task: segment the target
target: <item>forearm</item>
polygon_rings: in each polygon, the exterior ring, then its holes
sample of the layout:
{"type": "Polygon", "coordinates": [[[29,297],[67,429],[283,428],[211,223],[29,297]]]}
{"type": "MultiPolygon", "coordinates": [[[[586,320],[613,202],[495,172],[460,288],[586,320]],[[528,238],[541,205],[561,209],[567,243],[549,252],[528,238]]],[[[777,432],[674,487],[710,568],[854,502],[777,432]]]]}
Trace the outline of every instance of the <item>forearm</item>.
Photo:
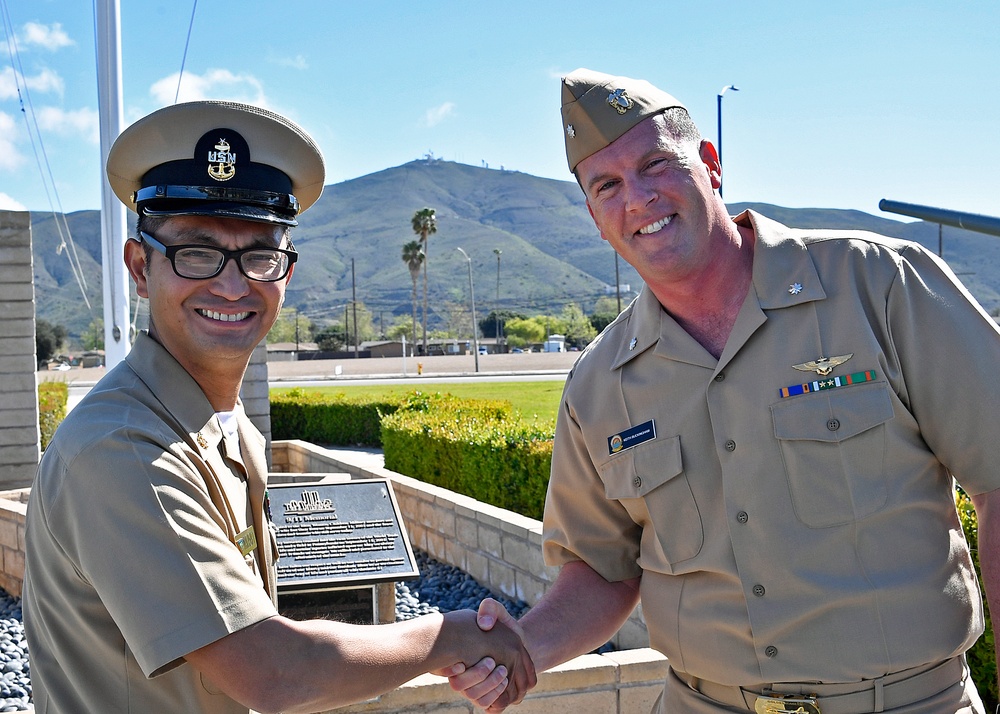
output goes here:
{"type": "Polygon", "coordinates": [[[577,656],[591,651],[606,643],[618,630],[632,612],[639,600],[639,579],[610,583],[581,560],[563,566],[556,581],[545,597],[519,621],[524,630],[525,644],[537,671],[541,672],[577,656]]]}
{"type": "Polygon", "coordinates": [[[223,690],[235,699],[260,712],[311,712],[336,708],[386,692],[427,671],[444,667],[460,661],[470,665],[489,654],[513,668],[505,656],[515,636],[507,630],[495,638],[483,637],[475,623],[475,613],[465,612],[444,616],[437,614],[389,625],[363,626],[320,620],[301,622],[275,617],[234,634],[189,656],[188,660],[204,672],[223,690]]]}

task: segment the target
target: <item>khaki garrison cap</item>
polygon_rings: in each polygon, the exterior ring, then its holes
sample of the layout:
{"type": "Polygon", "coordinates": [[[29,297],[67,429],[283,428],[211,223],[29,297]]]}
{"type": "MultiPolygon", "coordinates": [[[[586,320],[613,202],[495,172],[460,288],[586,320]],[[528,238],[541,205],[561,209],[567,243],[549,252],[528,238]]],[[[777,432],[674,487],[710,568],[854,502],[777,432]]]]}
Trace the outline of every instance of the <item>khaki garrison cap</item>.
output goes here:
{"type": "Polygon", "coordinates": [[[562,79],[562,120],[569,171],[574,172],[579,162],[610,144],[646,118],[670,108],[687,109],[677,99],[655,87],[647,81],[609,75],[585,69],[577,69],[562,79]]]}
{"type": "Polygon", "coordinates": [[[310,136],[292,122],[265,109],[239,103],[219,101],[200,101],[167,106],[130,125],[116,140],[109,153],[107,164],[108,181],[117,196],[130,210],[150,216],[208,215],[295,226],[297,214],[311,206],[322,194],[325,177],[324,157],[310,136]]]}

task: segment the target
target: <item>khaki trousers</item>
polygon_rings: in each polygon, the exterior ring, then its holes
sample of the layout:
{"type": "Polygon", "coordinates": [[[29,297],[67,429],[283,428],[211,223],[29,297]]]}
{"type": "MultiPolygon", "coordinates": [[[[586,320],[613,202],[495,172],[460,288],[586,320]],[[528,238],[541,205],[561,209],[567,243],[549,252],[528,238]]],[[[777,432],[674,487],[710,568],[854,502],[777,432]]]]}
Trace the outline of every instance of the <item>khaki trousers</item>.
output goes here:
{"type": "MultiPolygon", "coordinates": [[[[961,661],[960,676],[950,685],[935,693],[893,708],[878,709],[875,704],[852,710],[849,714],[861,714],[880,711],[890,714],[985,714],[984,707],[962,656],[961,661]]],[[[731,688],[737,694],[727,696],[725,701],[711,698],[682,680],[685,675],[679,675],[670,667],[664,689],[653,708],[652,714],[716,714],[731,713],[736,714],[754,711],[752,695],[745,697],[746,701],[740,702],[739,689],[731,688]]],[[[922,674],[910,678],[896,679],[893,685],[897,700],[902,686],[905,690],[907,679],[917,681],[922,674]]],[[[820,714],[824,714],[822,696],[819,701],[820,714]]],[[[922,673],[933,667],[917,668],[922,673]]],[[[701,687],[712,692],[713,687],[701,687]]],[[[696,679],[693,686],[699,686],[696,679]]]]}

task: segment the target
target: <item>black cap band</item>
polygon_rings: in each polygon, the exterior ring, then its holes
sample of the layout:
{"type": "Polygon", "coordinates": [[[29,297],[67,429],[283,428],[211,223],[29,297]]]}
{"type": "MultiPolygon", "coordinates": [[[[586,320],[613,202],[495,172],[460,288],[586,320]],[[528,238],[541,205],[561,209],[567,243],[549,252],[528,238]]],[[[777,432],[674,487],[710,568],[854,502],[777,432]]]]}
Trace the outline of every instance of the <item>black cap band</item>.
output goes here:
{"type": "Polygon", "coordinates": [[[250,149],[242,135],[230,129],[220,128],[204,134],[196,145],[193,158],[165,162],[150,169],[141,179],[142,187],[135,193],[134,200],[138,211],[150,215],[224,215],[296,226],[296,217],[300,205],[292,192],[292,182],[288,175],[275,167],[250,161],[250,149]]]}

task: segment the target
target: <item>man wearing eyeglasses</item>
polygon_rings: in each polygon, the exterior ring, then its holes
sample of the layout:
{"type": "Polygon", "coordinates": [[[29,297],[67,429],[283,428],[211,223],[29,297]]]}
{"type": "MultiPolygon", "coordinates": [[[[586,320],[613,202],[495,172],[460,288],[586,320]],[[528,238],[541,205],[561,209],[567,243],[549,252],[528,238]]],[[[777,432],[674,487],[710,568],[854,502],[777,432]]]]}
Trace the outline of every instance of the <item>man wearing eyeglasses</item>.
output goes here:
{"type": "Polygon", "coordinates": [[[238,395],[250,356],[277,318],[297,256],[288,234],[298,215],[320,198],[325,174],[322,156],[309,136],[285,118],[254,107],[224,102],[199,102],[163,108],[126,129],[108,156],[107,176],[118,197],[138,215],[136,238],[127,242],[124,259],[140,296],[149,300],[150,324],[124,362],[110,371],[64,421],[43,456],[28,505],[24,607],[36,711],[54,714],[89,712],[315,712],[376,696],[430,669],[449,675],[476,663],[497,663],[496,684],[522,692],[534,684],[533,666],[517,634],[506,628],[494,635],[479,632],[473,611],[428,616],[405,623],[368,627],[325,621],[296,622],[276,611],[275,542],[267,514],[264,440],[243,411],[238,395]]]}

